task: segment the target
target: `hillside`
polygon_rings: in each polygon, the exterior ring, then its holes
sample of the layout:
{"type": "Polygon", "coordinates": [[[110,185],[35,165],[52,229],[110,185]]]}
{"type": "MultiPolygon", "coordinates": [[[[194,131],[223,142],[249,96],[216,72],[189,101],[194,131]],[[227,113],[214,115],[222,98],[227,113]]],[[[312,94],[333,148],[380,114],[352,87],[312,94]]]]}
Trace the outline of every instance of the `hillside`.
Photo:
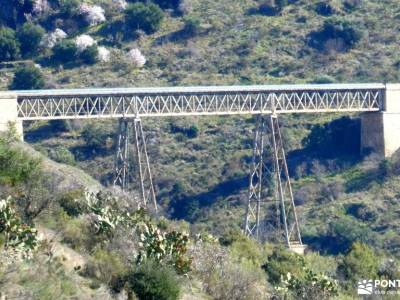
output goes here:
{"type": "MultiPolygon", "coordinates": [[[[143,121],[158,200],[162,209],[162,219],[157,219],[150,211],[150,220],[162,230],[188,231],[190,238],[187,256],[195,257],[189,275],[177,274],[183,299],[268,299],[273,296],[318,299],[355,297],[357,280],[369,278],[398,279],[400,252],[400,160],[398,154],[385,161],[373,155],[361,156],[359,152],[360,119],[358,114],[284,115],[281,122],[303,238],[310,251],[303,259],[293,256],[274,244],[260,244],[246,238],[240,233],[243,223],[255,120],[251,117],[220,117],[147,119],[143,121]],[[329,285],[309,290],[310,280],[305,269],[338,281],[338,292],[329,285]],[[299,280],[295,288],[286,284],[286,294],[274,288],[282,285],[288,271],[299,280]]],[[[57,0],[39,1],[25,0],[15,4],[0,4],[0,89],[115,87],[346,82],[399,82],[398,36],[400,11],[395,0],[302,1],[198,0],[167,1],[154,0],[151,16],[142,17],[149,4],[136,4],[107,0],[57,0]],[[49,38],[58,28],[67,35],[50,47],[49,38]],[[26,32],[36,33],[41,39],[28,39],[26,32]],[[37,51],[24,50],[26,44],[35,46],[37,51]]],[[[128,229],[118,227],[112,236],[91,238],[90,211],[74,214],[76,207],[63,206],[62,201],[78,200],[85,207],[86,199],[79,185],[96,190],[111,187],[117,122],[113,120],[89,121],[73,121],[29,122],[24,123],[26,145],[19,146],[41,157],[43,170],[53,170],[47,177],[60,179],[55,183],[42,185],[47,194],[55,193],[56,208],[47,209],[29,222],[46,232],[58,232],[57,245],[84,257],[88,264],[84,272],[72,271],[65,266],[50,264],[48,272],[59,272],[51,268],[60,267],[64,275],[56,277],[58,289],[42,295],[41,291],[48,274],[36,282],[30,277],[24,280],[18,270],[0,269],[0,287],[22,286],[30,298],[52,298],[67,295],[85,299],[133,296],[133,279],[141,272],[150,277],[153,266],[151,260],[146,270],[132,262],[140,250],[134,233],[129,233],[132,243],[123,238],[128,229]],[[79,287],[79,296],[71,291],[79,287]],[[51,186],[63,187],[56,192],[51,186]]],[[[21,199],[24,193],[0,172],[0,196],[21,199]]],[[[125,208],[132,212],[136,204],[135,190],[127,195],[108,190],[122,199],[117,211],[124,215],[125,208]]],[[[42,245],[32,263],[39,270],[43,269],[45,250],[42,245]]],[[[160,263],[171,273],[171,261],[160,263]]]]}

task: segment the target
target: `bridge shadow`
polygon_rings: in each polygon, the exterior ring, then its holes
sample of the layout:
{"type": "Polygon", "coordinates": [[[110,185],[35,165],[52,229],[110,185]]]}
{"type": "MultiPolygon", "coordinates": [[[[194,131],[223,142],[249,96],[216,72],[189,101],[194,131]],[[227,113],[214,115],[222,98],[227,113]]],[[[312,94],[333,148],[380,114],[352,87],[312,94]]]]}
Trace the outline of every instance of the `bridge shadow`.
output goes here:
{"type": "Polygon", "coordinates": [[[31,129],[27,131],[24,132],[24,140],[29,143],[33,143],[59,136],[61,132],[57,132],[53,127],[51,123],[48,123],[35,129],[31,129]]]}
{"type": "Polygon", "coordinates": [[[170,206],[170,213],[173,218],[180,219],[184,219],[190,222],[194,222],[199,215],[202,209],[209,207],[216,203],[221,197],[225,198],[232,195],[238,194],[242,189],[247,188],[248,184],[248,175],[240,177],[229,179],[214,186],[209,191],[200,193],[196,195],[179,195],[175,197],[170,206]]]}
{"type": "MultiPolygon", "coordinates": [[[[343,117],[321,125],[314,125],[310,133],[303,142],[305,148],[291,151],[287,154],[287,158],[290,175],[296,179],[311,175],[318,176],[331,173],[340,172],[350,168],[360,162],[363,159],[359,152],[360,146],[360,134],[361,132],[360,119],[356,118],[343,117]]],[[[170,213],[173,218],[184,219],[192,223],[199,215],[201,210],[215,204],[219,199],[238,194],[240,190],[247,189],[249,180],[248,175],[240,177],[232,178],[218,184],[213,187],[208,191],[194,195],[188,195],[173,192],[167,195],[173,199],[170,205],[170,213]]],[[[356,179],[348,184],[348,191],[360,188],[363,183],[357,184],[356,179]]],[[[373,180],[374,176],[371,175],[369,180],[373,180]]]]}

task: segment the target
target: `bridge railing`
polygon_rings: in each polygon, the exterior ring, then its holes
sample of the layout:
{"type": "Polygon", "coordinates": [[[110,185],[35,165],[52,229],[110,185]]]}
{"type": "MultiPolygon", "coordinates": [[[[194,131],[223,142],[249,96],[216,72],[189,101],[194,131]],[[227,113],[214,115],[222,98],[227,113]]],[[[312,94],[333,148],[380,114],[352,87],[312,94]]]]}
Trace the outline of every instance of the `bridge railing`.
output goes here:
{"type": "Polygon", "coordinates": [[[17,91],[18,99],[18,117],[23,120],[97,118],[105,118],[169,116],[216,115],[288,113],[315,112],[378,111],[382,109],[385,95],[385,86],[381,84],[360,84],[356,85],[299,85],[265,86],[202,87],[161,88],[107,89],[61,90],[17,91]]]}

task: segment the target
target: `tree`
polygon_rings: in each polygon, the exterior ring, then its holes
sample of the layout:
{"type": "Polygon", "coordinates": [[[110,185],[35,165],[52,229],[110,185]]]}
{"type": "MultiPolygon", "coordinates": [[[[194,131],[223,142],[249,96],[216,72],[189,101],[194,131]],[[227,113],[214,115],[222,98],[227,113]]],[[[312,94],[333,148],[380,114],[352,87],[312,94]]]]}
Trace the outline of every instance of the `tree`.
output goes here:
{"type": "Polygon", "coordinates": [[[18,24],[20,24],[26,21],[26,15],[32,13],[34,6],[35,0],[23,0],[13,1],[9,0],[7,1],[0,1],[0,26],[5,25],[14,28],[16,28],[18,24]]]}
{"type": "Polygon", "coordinates": [[[148,34],[154,33],[159,29],[164,16],[162,11],[159,6],[152,3],[147,4],[141,3],[135,3],[130,5],[129,5],[125,12],[125,16],[126,24],[130,29],[137,30],[142,30],[148,34]]]}
{"type": "Polygon", "coordinates": [[[19,57],[19,44],[15,36],[15,32],[12,29],[4,27],[0,27],[0,62],[3,61],[13,60],[19,57]]]}
{"type": "Polygon", "coordinates": [[[44,77],[40,69],[32,64],[31,65],[20,67],[15,72],[13,80],[10,86],[10,89],[15,90],[23,90],[42,89],[45,85],[44,77]]]}
{"type": "Polygon", "coordinates": [[[77,47],[74,41],[70,40],[62,40],[62,41],[56,44],[53,49],[53,59],[58,63],[67,63],[75,61],[75,60],[77,56],[77,47]]]}
{"type": "Polygon", "coordinates": [[[21,52],[24,57],[31,57],[36,55],[39,51],[39,46],[42,39],[46,31],[39,25],[35,25],[31,23],[25,23],[17,32],[17,36],[21,46],[21,52]]]}
{"type": "Polygon", "coordinates": [[[93,45],[88,47],[81,52],[79,56],[82,61],[86,64],[87,64],[91,65],[96,63],[98,61],[99,53],[97,45],[93,45]]]}

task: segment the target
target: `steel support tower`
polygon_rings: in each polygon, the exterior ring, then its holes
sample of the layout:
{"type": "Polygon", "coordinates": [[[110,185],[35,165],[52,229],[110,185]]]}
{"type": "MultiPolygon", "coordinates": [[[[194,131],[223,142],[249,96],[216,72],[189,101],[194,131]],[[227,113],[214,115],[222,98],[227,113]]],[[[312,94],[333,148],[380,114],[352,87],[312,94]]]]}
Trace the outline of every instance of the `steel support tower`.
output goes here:
{"type": "Polygon", "coordinates": [[[157,205],[149,160],[147,152],[145,136],[143,130],[141,119],[137,117],[132,120],[126,119],[120,119],[115,162],[114,174],[114,178],[113,182],[114,186],[119,185],[123,191],[127,191],[130,187],[131,169],[129,163],[132,151],[128,151],[131,146],[130,140],[131,141],[133,137],[133,151],[136,180],[139,186],[140,195],[143,207],[153,206],[157,212],[157,205]],[[132,129],[132,138],[130,134],[130,126],[132,129]]]}
{"type": "Polygon", "coordinates": [[[301,235],[295,207],[283,142],[277,115],[272,114],[267,116],[259,116],[254,135],[254,144],[249,183],[248,202],[246,212],[244,230],[246,235],[253,237],[260,241],[267,240],[272,240],[284,242],[291,249],[302,247],[301,235]],[[275,216],[271,218],[271,207],[274,211],[275,216]]]}

